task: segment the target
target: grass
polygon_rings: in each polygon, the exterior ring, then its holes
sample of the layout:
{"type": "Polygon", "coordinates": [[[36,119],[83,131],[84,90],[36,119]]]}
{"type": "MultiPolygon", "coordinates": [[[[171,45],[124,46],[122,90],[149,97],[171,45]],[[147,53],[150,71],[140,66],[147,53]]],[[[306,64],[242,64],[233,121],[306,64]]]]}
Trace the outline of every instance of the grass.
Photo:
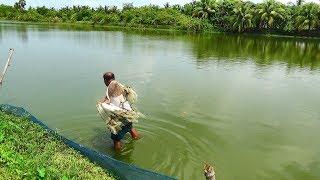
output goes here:
{"type": "Polygon", "coordinates": [[[53,135],[49,133],[41,127],[24,118],[17,117],[0,111],[0,179],[61,179],[65,180],[70,179],[115,179],[113,176],[97,165],[92,163],[85,157],[81,155],[76,151],[67,146],[53,135]]]}

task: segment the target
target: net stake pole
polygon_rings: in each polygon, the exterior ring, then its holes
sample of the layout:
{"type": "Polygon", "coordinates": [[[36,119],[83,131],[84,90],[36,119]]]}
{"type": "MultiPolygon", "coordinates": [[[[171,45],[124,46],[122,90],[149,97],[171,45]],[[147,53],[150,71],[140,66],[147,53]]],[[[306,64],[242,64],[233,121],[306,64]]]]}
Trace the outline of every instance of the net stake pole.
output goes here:
{"type": "Polygon", "coordinates": [[[2,85],[5,74],[6,74],[7,70],[10,65],[12,57],[14,50],[15,49],[10,48],[9,52],[9,56],[6,64],[3,71],[1,76],[0,77],[0,85],[2,85]]]}

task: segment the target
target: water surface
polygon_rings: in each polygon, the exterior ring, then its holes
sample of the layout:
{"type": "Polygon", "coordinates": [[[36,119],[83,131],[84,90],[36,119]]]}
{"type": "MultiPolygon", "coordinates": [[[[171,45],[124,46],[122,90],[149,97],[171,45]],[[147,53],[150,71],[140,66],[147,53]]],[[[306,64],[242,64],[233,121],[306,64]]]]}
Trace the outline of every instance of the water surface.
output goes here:
{"type": "Polygon", "coordinates": [[[320,134],[320,41],[316,39],[303,39],[293,38],[212,34],[198,35],[162,32],[144,32],[87,30],[2,23],[0,27],[0,68],[4,65],[9,47],[15,48],[14,57],[3,86],[0,90],[0,103],[8,103],[24,107],[62,134],[78,142],[126,162],[135,164],[141,167],[185,179],[203,179],[202,166],[204,161],[215,164],[218,179],[241,179],[245,180],[266,179],[320,179],[320,143],[317,138],[320,134]],[[134,86],[139,95],[138,108],[147,116],[136,125],[143,137],[140,141],[131,141],[128,135],[125,141],[125,149],[119,154],[115,154],[112,149],[112,143],[104,123],[96,113],[95,104],[104,94],[105,89],[101,74],[106,71],[113,71],[119,81],[134,86]]]}

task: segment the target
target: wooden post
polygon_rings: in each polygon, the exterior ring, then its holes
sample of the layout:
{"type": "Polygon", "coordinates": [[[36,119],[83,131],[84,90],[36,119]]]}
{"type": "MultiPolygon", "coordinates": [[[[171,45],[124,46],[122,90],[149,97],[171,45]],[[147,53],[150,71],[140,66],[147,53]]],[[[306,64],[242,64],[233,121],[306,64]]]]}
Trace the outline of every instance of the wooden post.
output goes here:
{"type": "Polygon", "coordinates": [[[10,48],[9,52],[9,56],[6,64],[3,71],[1,76],[0,77],[0,85],[2,85],[5,74],[6,74],[7,70],[10,65],[12,57],[14,50],[15,49],[10,48]]]}

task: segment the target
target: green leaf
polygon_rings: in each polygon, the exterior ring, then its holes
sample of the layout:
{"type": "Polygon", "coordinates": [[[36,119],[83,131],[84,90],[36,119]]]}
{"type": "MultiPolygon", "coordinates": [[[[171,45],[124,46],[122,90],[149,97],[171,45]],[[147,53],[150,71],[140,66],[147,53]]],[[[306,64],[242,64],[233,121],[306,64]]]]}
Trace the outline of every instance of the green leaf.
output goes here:
{"type": "Polygon", "coordinates": [[[69,178],[64,175],[62,178],[62,180],[69,180],[67,179],[69,178]]]}
{"type": "Polygon", "coordinates": [[[268,22],[269,26],[272,26],[274,21],[274,20],[271,16],[268,22]]]}
{"type": "Polygon", "coordinates": [[[279,14],[275,11],[271,11],[270,15],[271,13],[273,16],[277,16],[279,14]]]}
{"type": "Polygon", "coordinates": [[[263,13],[265,14],[262,14],[261,19],[263,20],[267,20],[268,13],[267,15],[267,13],[263,13]]]}
{"type": "Polygon", "coordinates": [[[3,142],[5,137],[3,133],[0,133],[0,143],[3,142]]]}
{"type": "Polygon", "coordinates": [[[40,170],[38,167],[37,172],[38,170],[38,175],[39,177],[44,178],[46,173],[45,170],[45,168],[41,168],[40,170]]]}

